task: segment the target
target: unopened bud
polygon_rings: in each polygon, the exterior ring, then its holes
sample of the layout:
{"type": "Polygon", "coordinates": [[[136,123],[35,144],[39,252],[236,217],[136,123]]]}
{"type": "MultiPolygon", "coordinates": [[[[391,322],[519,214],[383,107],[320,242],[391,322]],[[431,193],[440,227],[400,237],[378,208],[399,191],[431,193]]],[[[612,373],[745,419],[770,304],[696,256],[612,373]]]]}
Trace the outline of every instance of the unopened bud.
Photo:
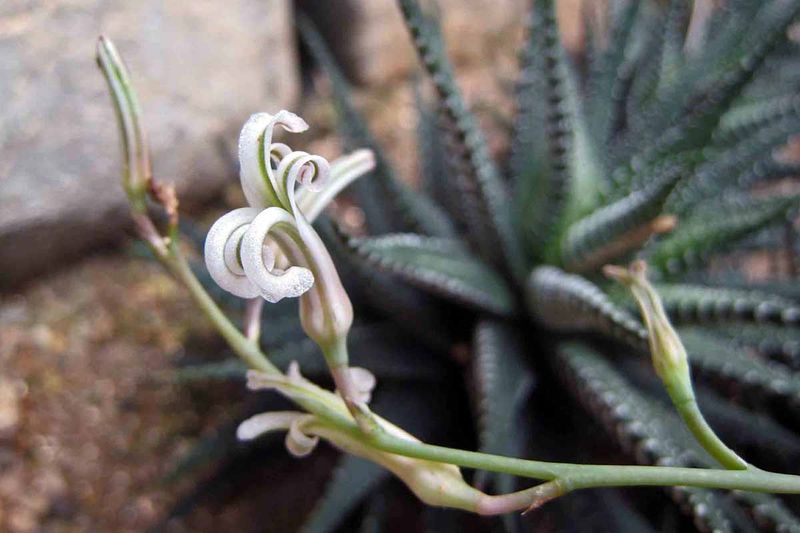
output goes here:
{"type": "Polygon", "coordinates": [[[650,349],[655,369],[658,375],[665,381],[673,381],[678,375],[689,379],[689,369],[687,353],[677,333],[670,322],[665,311],[660,297],[646,277],[646,263],[640,260],[632,263],[628,269],[617,266],[607,265],[603,270],[606,275],[628,286],[636,300],[647,329],[650,349]]]}

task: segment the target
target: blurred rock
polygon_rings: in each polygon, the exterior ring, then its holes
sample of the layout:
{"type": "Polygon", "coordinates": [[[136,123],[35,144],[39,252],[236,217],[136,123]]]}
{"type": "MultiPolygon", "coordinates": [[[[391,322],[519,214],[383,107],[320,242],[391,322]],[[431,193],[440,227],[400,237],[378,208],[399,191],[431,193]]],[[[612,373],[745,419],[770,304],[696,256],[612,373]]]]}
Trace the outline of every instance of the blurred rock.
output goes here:
{"type": "MultiPolygon", "coordinates": [[[[315,0],[297,0],[298,9],[310,15],[330,44],[349,77],[356,83],[367,85],[386,85],[405,77],[418,68],[409,33],[405,27],[395,0],[332,0],[322,3],[315,0]]],[[[495,50],[509,44],[516,46],[527,19],[530,0],[437,0],[449,52],[456,64],[490,61],[495,50]]],[[[583,38],[580,18],[581,0],[563,0],[558,3],[559,16],[566,45],[571,51],[580,48],[583,38]]],[[[424,0],[423,5],[432,3],[424,0]]]]}
{"type": "Polygon", "coordinates": [[[177,183],[182,200],[200,200],[209,196],[236,173],[230,154],[240,126],[252,112],[290,107],[298,91],[298,76],[289,0],[249,0],[177,2],[142,0],[134,2],[70,1],[0,2],[0,148],[0,286],[8,286],[99,244],[116,239],[128,219],[120,183],[120,148],[110,100],[94,59],[96,37],[102,33],[113,39],[127,61],[142,104],[153,154],[156,177],[177,183]]]}

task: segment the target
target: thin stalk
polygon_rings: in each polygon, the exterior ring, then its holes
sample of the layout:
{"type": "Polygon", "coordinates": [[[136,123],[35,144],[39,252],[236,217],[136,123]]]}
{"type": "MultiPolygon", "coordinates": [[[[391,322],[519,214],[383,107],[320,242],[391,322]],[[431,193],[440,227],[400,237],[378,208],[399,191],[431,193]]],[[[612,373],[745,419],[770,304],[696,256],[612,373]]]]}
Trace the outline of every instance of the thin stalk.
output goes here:
{"type": "MultiPolygon", "coordinates": [[[[800,493],[800,477],[758,470],[730,470],[618,465],[589,465],[527,460],[456,449],[405,440],[383,432],[367,435],[352,421],[339,416],[331,417],[329,411],[323,412],[314,404],[303,406],[348,433],[354,438],[383,451],[400,455],[460,466],[544,480],[560,479],[568,490],[596,487],[631,486],[684,486],[779,493],[800,493]]],[[[270,362],[257,345],[249,341],[230,321],[209,296],[197,279],[174,241],[170,247],[170,256],[165,262],[170,269],[187,288],[198,306],[222,335],[236,354],[255,369],[271,374],[280,374],[280,370],[270,362]]]]}
{"type": "Polygon", "coordinates": [[[247,303],[244,319],[244,325],[243,329],[247,338],[252,342],[257,344],[259,342],[260,336],[261,314],[265,300],[259,297],[249,300],[247,303]]]}
{"type": "Polygon", "coordinates": [[[609,465],[592,465],[528,460],[444,447],[406,440],[384,432],[367,436],[353,423],[348,423],[346,427],[337,423],[340,429],[349,432],[351,437],[380,450],[399,455],[477,469],[503,473],[543,480],[561,479],[567,490],[596,487],[637,486],[689,486],[707,488],[800,494],[800,476],[776,473],[760,470],[731,470],[651,466],[609,465]]]}
{"type": "MultiPolygon", "coordinates": [[[[683,486],[782,493],[800,493],[800,477],[757,470],[730,470],[618,465],[589,465],[528,460],[481,453],[410,441],[382,432],[367,435],[352,421],[340,416],[331,417],[331,410],[321,410],[314,403],[303,406],[350,434],[353,438],[386,452],[426,460],[544,480],[560,479],[567,490],[595,487],[636,486],[683,486]]],[[[198,306],[220,332],[236,354],[252,367],[269,374],[281,374],[257,346],[240,333],[208,295],[191,270],[174,243],[167,264],[170,269],[187,287],[198,306]]]]}
{"type": "Polygon", "coordinates": [[[718,462],[727,469],[736,470],[750,469],[754,468],[724,443],[709,425],[699,408],[691,384],[691,379],[686,380],[678,380],[674,383],[665,380],[665,385],[668,393],[676,410],[685,424],[699,444],[718,462]]]}
{"type": "Polygon", "coordinates": [[[239,330],[227,317],[208,294],[197,279],[179,248],[177,239],[173,239],[170,244],[168,257],[159,256],[172,273],[181,281],[188,290],[196,304],[211,322],[234,351],[238,355],[252,368],[270,374],[280,374],[280,370],[272,363],[268,359],[256,343],[245,336],[239,330]]]}

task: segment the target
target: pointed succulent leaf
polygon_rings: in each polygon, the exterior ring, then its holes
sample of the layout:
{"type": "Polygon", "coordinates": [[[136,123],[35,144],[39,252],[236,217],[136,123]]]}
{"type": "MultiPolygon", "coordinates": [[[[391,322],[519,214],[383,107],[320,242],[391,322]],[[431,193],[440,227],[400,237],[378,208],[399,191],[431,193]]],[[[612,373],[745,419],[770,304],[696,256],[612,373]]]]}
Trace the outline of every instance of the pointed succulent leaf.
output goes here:
{"type": "Polygon", "coordinates": [[[332,477],[325,487],[324,493],[318,501],[304,524],[303,530],[309,533],[327,533],[335,531],[349,514],[384,481],[390,477],[389,471],[374,463],[351,455],[343,455],[335,469],[332,477]]]}
{"type": "Polygon", "coordinates": [[[752,290],[728,288],[718,288],[699,285],[665,283],[655,285],[669,316],[680,323],[692,323],[750,321],[795,326],[800,325],[800,306],[797,302],[767,293],[752,290]]]}
{"type": "Polygon", "coordinates": [[[421,84],[418,80],[415,84],[415,98],[418,118],[417,131],[417,148],[419,160],[420,176],[423,191],[456,218],[461,215],[455,215],[458,207],[452,192],[457,186],[449,169],[448,156],[445,144],[442,137],[444,133],[438,124],[435,108],[424,101],[421,84]]]}
{"type": "Polygon", "coordinates": [[[659,60],[659,91],[667,91],[681,73],[681,69],[684,59],[684,51],[685,37],[691,10],[691,2],[687,0],[671,0],[669,4],[662,38],[661,53],[659,60]]]}
{"type": "MultiPolygon", "coordinates": [[[[641,246],[653,233],[648,227],[662,212],[665,201],[679,181],[686,175],[687,165],[679,160],[667,162],[656,171],[647,185],[623,198],[602,207],[571,225],[565,236],[565,241],[562,247],[562,260],[568,270],[579,271],[590,271],[617,259],[622,255],[641,246]]],[[[662,219],[669,226],[669,219],[662,219]]]]}
{"type": "MultiPolygon", "coordinates": [[[[700,76],[688,70],[685,76],[687,82],[676,84],[672,92],[682,103],[675,119],[673,98],[661,99],[667,103],[655,111],[643,114],[640,126],[631,130],[627,142],[636,146],[636,159],[647,163],[655,161],[667,155],[698,147],[708,143],[721,118],[752,80],[765,60],[786,37],[787,29],[800,12],[800,6],[790,0],[767,3],[747,28],[744,39],[739,35],[733,35],[742,42],[735,47],[737,53],[719,60],[727,65],[708,82],[700,83],[700,76]],[[699,85],[701,89],[689,90],[699,85]]],[[[616,190],[623,189],[630,178],[629,161],[613,172],[616,190]]],[[[702,62],[698,67],[701,73],[708,74],[709,68],[702,62]]]]}
{"type": "Polygon", "coordinates": [[[752,79],[767,57],[775,50],[779,43],[786,39],[787,30],[800,13],[800,5],[790,0],[780,0],[766,4],[759,12],[752,26],[757,30],[749,32],[743,41],[742,53],[730,63],[730,68],[707,88],[689,100],[685,108],[688,112],[686,119],[687,132],[691,132],[692,140],[705,138],[715,128],[721,117],[752,79]]]}
{"type": "MultiPolygon", "coordinates": [[[[486,319],[479,322],[476,328],[473,340],[474,352],[474,362],[473,371],[475,376],[480,430],[479,439],[480,451],[484,453],[517,456],[523,451],[519,449],[519,439],[515,438],[515,425],[519,424],[520,409],[534,384],[534,378],[525,361],[523,345],[512,327],[501,322],[486,319]]],[[[478,477],[485,478],[484,472],[479,472],[478,477]]]]}
{"type": "Polygon", "coordinates": [[[611,26],[608,45],[596,62],[589,83],[589,102],[590,120],[594,134],[603,141],[610,141],[614,129],[615,115],[618,108],[618,100],[624,91],[623,87],[629,86],[630,79],[629,74],[635,61],[632,56],[632,36],[641,2],[628,0],[623,2],[614,2],[611,13],[611,26]]]}
{"type": "Polygon", "coordinates": [[[344,136],[352,148],[370,148],[375,153],[375,169],[372,174],[357,182],[354,188],[361,198],[359,203],[365,213],[368,224],[375,233],[385,233],[394,228],[401,227],[431,235],[451,237],[454,233],[448,218],[427,198],[409,189],[398,178],[383,151],[371,133],[366,123],[351,101],[349,85],[318,32],[307,18],[300,16],[298,20],[298,29],[314,57],[330,79],[335,103],[340,119],[344,136]]]}
{"type": "Polygon", "coordinates": [[[546,104],[540,96],[544,91],[544,80],[541,75],[543,58],[534,35],[538,11],[530,10],[526,29],[527,41],[522,50],[520,61],[520,71],[515,90],[516,115],[511,136],[511,153],[509,162],[513,195],[515,224],[520,228],[520,235],[530,260],[536,253],[541,254],[542,233],[534,222],[544,215],[534,207],[540,201],[538,197],[547,180],[547,165],[546,134],[542,125],[544,121],[546,104]]]}
{"type": "Polygon", "coordinates": [[[526,297],[529,311],[534,318],[544,326],[558,331],[597,332],[606,334],[646,353],[648,349],[647,334],[643,325],[624,309],[614,304],[602,290],[590,281],[576,274],[569,274],[555,267],[545,266],[533,270],[526,285],[526,297]]]}
{"type": "Polygon", "coordinates": [[[737,324],[735,325],[724,325],[703,329],[708,333],[724,340],[732,342],[743,348],[756,350],[760,356],[777,361],[786,365],[795,371],[800,370],[800,340],[795,329],[791,329],[765,324],[752,325],[746,324],[737,324]]]}
{"type": "Polygon", "coordinates": [[[448,349],[454,340],[452,309],[444,312],[442,302],[428,293],[406,283],[389,273],[378,270],[368,261],[349,246],[350,237],[338,225],[326,219],[319,227],[320,234],[336,260],[337,268],[346,274],[350,281],[346,286],[348,293],[356,299],[364,302],[381,317],[389,318],[403,330],[414,335],[428,345],[440,349],[448,349]]]}
{"type": "Polygon", "coordinates": [[[716,145],[728,145],[747,138],[766,126],[800,114],[800,96],[791,93],[766,99],[758,99],[752,102],[734,107],[723,116],[718,127],[713,136],[713,140],[716,145]]]}
{"type": "Polygon", "coordinates": [[[686,114],[684,127],[689,135],[688,141],[693,143],[705,138],[714,130],[723,114],[729,109],[731,104],[752,80],[764,62],[780,43],[786,40],[787,30],[800,12],[800,7],[793,2],[782,0],[765,4],[758,12],[738,46],[724,64],[726,68],[704,88],[689,98],[685,106],[686,114]]]}
{"type": "Polygon", "coordinates": [[[784,219],[789,212],[798,205],[798,197],[763,198],[739,201],[734,204],[730,202],[724,202],[680,222],[677,229],[667,237],[653,245],[647,252],[648,262],[664,272],[673,275],[697,265],[711,254],[722,250],[745,237],[784,219]],[[720,217],[719,213],[726,213],[725,217],[720,217]]]}
{"type": "Polygon", "coordinates": [[[800,376],[781,364],[760,360],[733,344],[696,330],[686,330],[682,328],[680,334],[688,353],[691,366],[702,375],[708,375],[758,393],[767,398],[777,398],[786,400],[794,407],[800,402],[800,376]]]}
{"type": "Polygon", "coordinates": [[[760,159],[752,164],[751,166],[739,174],[736,180],[739,187],[745,188],[756,184],[769,183],[782,180],[786,178],[795,178],[800,176],[800,164],[794,163],[785,163],[776,161],[771,153],[767,157],[760,159]]]}
{"type": "Polygon", "coordinates": [[[800,131],[800,118],[796,117],[789,118],[767,125],[760,129],[752,136],[744,139],[729,148],[710,147],[707,152],[707,160],[697,168],[694,176],[680,184],[667,204],[669,211],[678,215],[685,215],[707,203],[709,198],[715,198],[742,190],[740,176],[762,162],[773,161],[773,152],[800,131]]]}
{"type": "MultiPolygon", "coordinates": [[[[519,209],[528,215],[523,222],[533,238],[531,244],[539,255],[546,254],[545,247],[551,247],[567,204],[570,192],[569,154],[572,149],[573,137],[570,120],[568,116],[569,100],[567,79],[568,69],[560,37],[553,0],[547,0],[537,3],[531,14],[529,51],[525,51],[531,65],[523,70],[523,76],[542,76],[541,84],[528,84],[529,90],[518,95],[523,106],[525,99],[544,99],[543,115],[544,143],[547,149],[544,163],[527,179],[536,180],[526,186],[527,190],[536,191],[526,199],[530,202],[519,209]]],[[[530,148],[522,146],[522,151],[530,148]]]]}
{"type": "Polygon", "coordinates": [[[407,26],[412,35],[418,55],[429,75],[437,92],[443,121],[449,132],[450,149],[456,159],[457,189],[468,232],[467,237],[484,260],[496,266],[505,264],[511,274],[518,278],[524,276],[524,266],[520,249],[507,205],[509,200],[507,191],[488,150],[488,145],[474,115],[469,110],[456,83],[452,67],[446,55],[440,27],[425,14],[416,0],[397,0],[407,26]],[[496,252],[498,245],[501,251],[500,258],[496,252]]]}
{"type": "Polygon", "coordinates": [[[354,238],[349,241],[350,248],[376,268],[389,272],[420,288],[481,310],[503,315],[513,313],[515,305],[513,297],[505,281],[487,265],[473,256],[456,241],[438,239],[411,234],[396,234],[375,238],[354,238]]]}
{"type": "Polygon", "coordinates": [[[647,122],[653,118],[653,107],[659,83],[661,48],[663,44],[663,35],[666,24],[666,12],[653,3],[640,3],[641,5],[632,37],[636,45],[635,52],[632,57],[636,66],[636,75],[631,84],[628,104],[629,124],[623,135],[617,138],[614,147],[613,162],[618,165],[629,160],[634,153],[647,141],[651,141],[653,134],[647,127],[647,122]]]}

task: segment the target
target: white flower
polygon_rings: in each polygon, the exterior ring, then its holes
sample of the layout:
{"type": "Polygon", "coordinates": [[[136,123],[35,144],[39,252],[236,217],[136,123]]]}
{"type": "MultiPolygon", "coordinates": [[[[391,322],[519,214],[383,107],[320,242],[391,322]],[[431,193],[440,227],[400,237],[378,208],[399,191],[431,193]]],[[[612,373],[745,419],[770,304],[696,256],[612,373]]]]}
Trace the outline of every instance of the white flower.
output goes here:
{"type": "Polygon", "coordinates": [[[245,441],[255,439],[268,432],[282,430],[288,430],[286,435],[285,444],[288,451],[296,457],[305,457],[311,453],[319,441],[319,437],[315,435],[308,435],[304,432],[303,425],[315,420],[315,416],[299,412],[287,411],[279,411],[277,412],[267,412],[256,415],[242,422],[237,429],[237,439],[245,441]]]}
{"type": "Polygon", "coordinates": [[[326,250],[310,224],[339,191],[374,167],[374,156],[370,150],[358,150],[330,164],[320,156],[294,150],[282,143],[272,143],[272,133],[278,125],[291,132],[303,132],[309,127],[303,119],[288,111],[281,111],[274,115],[259,113],[251,116],[242,129],[239,142],[240,177],[243,190],[250,207],[235,210],[220,218],[209,231],[205,246],[205,260],[212,278],[225,290],[243,298],[261,297],[273,303],[285,297],[299,297],[311,289],[316,279],[331,286],[328,291],[335,297],[341,297],[338,277],[326,250]]]}

